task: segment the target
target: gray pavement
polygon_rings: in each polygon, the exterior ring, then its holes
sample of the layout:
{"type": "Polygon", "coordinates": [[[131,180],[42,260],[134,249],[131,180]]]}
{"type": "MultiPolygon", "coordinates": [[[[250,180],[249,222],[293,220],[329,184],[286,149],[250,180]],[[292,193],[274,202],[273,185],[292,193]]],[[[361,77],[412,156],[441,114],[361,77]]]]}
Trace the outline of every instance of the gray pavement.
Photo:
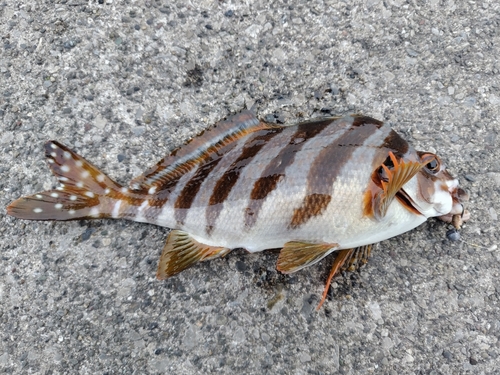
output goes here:
{"type": "Polygon", "coordinates": [[[500,6],[497,0],[459,1],[448,0],[284,1],[109,1],[82,0],[28,1],[0,0],[0,236],[0,374],[264,374],[497,374],[500,363],[500,259],[498,221],[500,209],[500,108],[500,6]],[[155,279],[156,263],[169,229],[122,221],[31,222],[5,217],[5,205],[19,196],[50,188],[55,182],[44,161],[43,142],[53,138],[65,143],[124,184],[172,149],[219,119],[255,103],[260,117],[290,124],[311,117],[358,112],[389,122],[418,149],[438,152],[470,193],[472,218],[461,231],[462,242],[446,240],[447,225],[432,219],[414,231],[378,244],[368,265],[359,272],[338,277],[323,310],[315,311],[332,258],[292,276],[283,276],[275,270],[276,252],[251,255],[239,250],[222,259],[201,264],[163,283],[155,279]]]}

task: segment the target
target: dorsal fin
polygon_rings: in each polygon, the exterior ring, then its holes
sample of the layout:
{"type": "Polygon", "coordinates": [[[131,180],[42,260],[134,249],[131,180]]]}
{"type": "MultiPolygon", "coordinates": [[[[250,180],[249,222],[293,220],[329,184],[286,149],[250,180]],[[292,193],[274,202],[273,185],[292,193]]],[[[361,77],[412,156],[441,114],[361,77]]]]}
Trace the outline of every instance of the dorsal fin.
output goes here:
{"type": "Polygon", "coordinates": [[[154,166],[145,171],[142,175],[135,178],[130,182],[130,188],[134,190],[147,190],[151,193],[161,190],[162,186],[171,181],[178,178],[208,158],[210,154],[250,133],[264,129],[279,127],[278,125],[268,124],[257,119],[253,112],[245,110],[216,124],[203,132],[172,152],[166,157],[161,160],[154,166]]]}

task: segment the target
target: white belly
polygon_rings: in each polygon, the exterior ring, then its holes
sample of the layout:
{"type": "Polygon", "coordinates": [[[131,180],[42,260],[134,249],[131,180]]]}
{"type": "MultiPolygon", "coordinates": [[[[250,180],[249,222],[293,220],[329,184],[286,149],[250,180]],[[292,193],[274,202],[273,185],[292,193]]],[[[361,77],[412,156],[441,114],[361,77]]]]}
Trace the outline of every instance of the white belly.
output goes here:
{"type": "Polygon", "coordinates": [[[323,215],[312,219],[302,227],[295,229],[289,229],[287,223],[280,219],[280,217],[290,217],[286,205],[275,205],[273,215],[267,215],[270,219],[257,225],[249,232],[242,231],[234,232],[229,229],[226,233],[222,230],[209,237],[195,233],[191,233],[197,241],[214,246],[223,246],[231,249],[238,248],[244,248],[250,252],[259,252],[267,249],[280,248],[288,241],[300,241],[314,243],[335,243],[339,245],[335,250],[351,248],[379,242],[410,230],[425,222],[427,218],[422,215],[415,215],[402,206],[396,199],[391,205],[384,219],[380,221],[362,216],[361,209],[355,209],[351,207],[350,211],[343,211],[346,215],[339,215],[334,206],[323,215]]]}

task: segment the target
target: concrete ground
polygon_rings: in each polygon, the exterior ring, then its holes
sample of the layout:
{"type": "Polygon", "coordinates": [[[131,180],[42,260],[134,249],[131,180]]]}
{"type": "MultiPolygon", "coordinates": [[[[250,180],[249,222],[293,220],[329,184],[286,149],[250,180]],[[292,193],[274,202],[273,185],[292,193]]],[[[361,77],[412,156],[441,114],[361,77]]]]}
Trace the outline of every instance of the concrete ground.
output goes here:
{"type": "Polygon", "coordinates": [[[0,0],[0,236],[0,372],[7,374],[338,374],[495,374],[500,366],[500,259],[498,221],[500,206],[500,108],[500,6],[497,0],[460,1],[452,0],[240,1],[86,0],[26,1],[0,0]],[[438,152],[470,194],[471,219],[463,228],[458,243],[446,239],[447,224],[432,219],[409,233],[380,243],[361,272],[338,277],[323,310],[315,311],[332,258],[289,277],[275,271],[276,252],[251,255],[239,250],[222,259],[200,264],[165,282],[155,280],[156,263],[169,229],[122,221],[31,222],[5,217],[5,206],[19,196],[50,188],[56,183],[43,158],[43,143],[54,138],[68,145],[124,184],[180,144],[219,119],[256,103],[259,117],[289,124],[311,117],[358,112],[387,121],[418,149],[438,152]]]}

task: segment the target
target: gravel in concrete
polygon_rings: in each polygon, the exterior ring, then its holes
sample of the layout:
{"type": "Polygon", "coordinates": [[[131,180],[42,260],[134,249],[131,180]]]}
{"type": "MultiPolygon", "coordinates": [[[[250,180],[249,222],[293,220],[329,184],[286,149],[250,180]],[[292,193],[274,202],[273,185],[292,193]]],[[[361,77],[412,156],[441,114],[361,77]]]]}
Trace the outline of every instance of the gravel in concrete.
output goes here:
{"type": "Polygon", "coordinates": [[[0,0],[0,372],[8,374],[263,374],[495,374],[500,366],[500,265],[498,215],[500,208],[499,124],[500,112],[500,6],[497,0],[461,1],[446,0],[246,1],[144,1],[88,0],[26,1],[0,0]],[[389,122],[419,149],[439,152],[469,192],[472,218],[462,229],[460,241],[450,241],[445,235],[450,226],[432,219],[414,231],[379,244],[362,272],[338,276],[323,310],[315,311],[332,258],[289,277],[275,271],[276,252],[252,255],[239,250],[222,259],[200,264],[165,282],[155,280],[156,263],[169,230],[125,221],[29,222],[6,217],[4,207],[16,197],[52,187],[55,183],[43,159],[43,142],[54,138],[70,146],[124,184],[171,150],[219,119],[256,103],[259,117],[279,123],[292,123],[311,117],[358,112],[389,122]]]}

